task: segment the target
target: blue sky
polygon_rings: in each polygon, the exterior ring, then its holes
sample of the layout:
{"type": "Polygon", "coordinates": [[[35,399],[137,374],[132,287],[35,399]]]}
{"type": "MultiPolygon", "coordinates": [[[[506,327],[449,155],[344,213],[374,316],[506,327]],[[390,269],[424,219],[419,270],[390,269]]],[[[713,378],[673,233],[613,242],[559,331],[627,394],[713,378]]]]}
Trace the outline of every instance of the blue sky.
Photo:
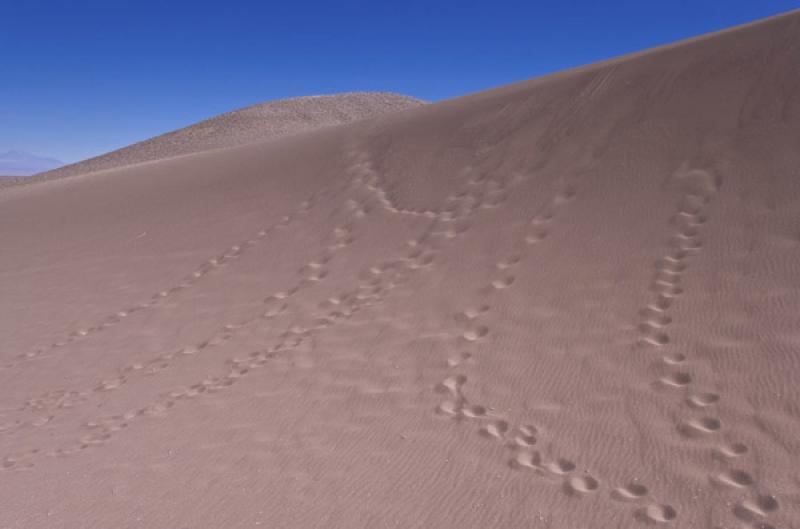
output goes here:
{"type": "Polygon", "coordinates": [[[0,152],[15,148],[72,162],[98,154],[249,104],[291,96],[366,90],[394,91],[436,101],[517,81],[740,24],[800,7],[800,0],[540,1],[427,1],[383,2],[379,0],[323,2],[214,2],[173,0],[85,1],[0,0],[0,152]]]}

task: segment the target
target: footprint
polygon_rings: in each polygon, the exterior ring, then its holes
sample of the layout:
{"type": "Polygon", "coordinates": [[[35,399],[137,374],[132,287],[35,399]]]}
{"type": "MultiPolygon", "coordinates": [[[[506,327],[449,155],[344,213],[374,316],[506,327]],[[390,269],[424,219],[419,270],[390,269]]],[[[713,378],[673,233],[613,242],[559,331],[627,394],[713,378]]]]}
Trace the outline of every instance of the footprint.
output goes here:
{"type": "Polygon", "coordinates": [[[325,278],[327,276],[327,272],[323,270],[316,270],[306,276],[306,280],[313,282],[318,282],[325,278]]]}
{"type": "Polygon", "coordinates": [[[554,215],[554,211],[548,209],[536,215],[530,222],[531,225],[538,226],[552,222],[554,215]]]}
{"type": "Polygon", "coordinates": [[[547,463],[544,466],[546,469],[555,474],[562,475],[567,474],[575,470],[576,466],[572,461],[566,459],[560,458],[555,461],[547,463]]]}
{"type": "Polygon", "coordinates": [[[716,451],[718,454],[726,458],[737,458],[742,456],[748,453],[749,451],[748,447],[742,443],[733,443],[724,445],[717,448],[716,451]]]}
{"type": "Polygon", "coordinates": [[[711,478],[724,485],[736,488],[743,488],[752,486],[755,482],[752,476],[748,473],[741,470],[734,469],[732,470],[728,470],[711,478]]]}
{"type": "Polygon", "coordinates": [[[763,517],[767,516],[771,513],[779,510],[779,504],[777,500],[773,495],[763,494],[750,499],[745,500],[734,508],[734,513],[740,520],[747,521],[752,521],[756,516],[763,517]]]}
{"type": "Polygon", "coordinates": [[[693,239],[699,236],[699,231],[696,227],[692,226],[686,226],[679,231],[678,236],[685,239],[693,239]]]}
{"type": "Polygon", "coordinates": [[[662,359],[664,362],[670,365],[678,365],[684,363],[686,360],[686,356],[681,353],[672,353],[663,356],[662,359]]]}
{"type": "Polygon", "coordinates": [[[663,258],[656,261],[655,267],[657,270],[666,272],[674,274],[678,274],[686,270],[686,264],[679,260],[675,260],[668,258],[663,258]]]}
{"type": "Polygon", "coordinates": [[[519,451],[516,455],[510,462],[510,466],[513,468],[523,467],[535,469],[541,469],[541,454],[537,451],[519,451]]]}
{"type": "Polygon", "coordinates": [[[460,394],[461,387],[466,383],[467,377],[460,374],[448,377],[437,386],[437,389],[441,392],[448,392],[456,396],[460,394]]]}
{"type": "Polygon", "coordinates": [[[651,327],[662,328],[668,325],[672,322],[672,318],[660,311],[649,307],[640,311],[640,315],[645,319],[645,324],[651,327]]]}
{"type": "Polygon", "coordinates": [[[678,209],[680,215],[685,215],[692,216],[700,214],[704,205],[707,201],[702,197],[698,195],[687,195],[682,199],[678,209]]]}
{"type": "Polygon", "coordinates": [[[470,320],[474,319],[483,314],[487,313],[490,309],[489,305],[484,304],[477,307],[472,307],[465,310],[463,314],[466,319],[470,320]]]}
{"type": "Polygon", "coordinates": [[[545,239],[548,234],[548,231],[543,229],[539,229],[525,236],[525,242],[528,244],[535,244],[545,239]]]}
{"type": "Polygon", "coordinates": [[[531,425],[523,425],[518,428],[518,429],[523,435],[528,436],[533,436],[539,433],[537,428],[535,426],[531,425]]]}
{"type": "Polygon", "coordinates": [[[676,262],[681,262],[687,258],[689,254],[687,250],[679,248],[673,248],[670,252],[665,258],[666,259],[672,260],[676,262]]]}
{"type": "Polygon", "coordinates": [[[668,288],[669,287],[675,287],[680,284],[681,280],[681,275],[673,274],[669,272],[661,271],[657,271],[653,279],[654,283],[657,283],[663,285],[668,288]]]}
{"type": "Polygon", "coordinates": [[[612,492],[612,496],[616,499],[626,501],[633,501],[646,497],[649,491],[646,486],[636,483],[630,483],[622,487],[617,488],[612,492]]]}
{"type": "Polygon", "coordinates": [[[667,523],[676,519],[678,513],[672,506],[663,504],[651,504],[640,511],[641,516],[647,521],[658,523],[667,523]]]}
{"type": "Polygon", "coordinates": [[[561,202],[565,202],[570,200],[575,197],[577,192],[573,185],[566,184],[556,197],[556,201],[561,202]]]}
{"type": "Polygon", "coordinates": [[[514,442],[517,446],[525,448],[532,447],[537,443],[537,438],[533,435],[529,435],[519,434],[514,437],[514,442]]]}
{"type": "Polygon", "coordinates": [[[669,240],[670,245],[680,250],[697,250],[701,249],[703,245],[701,240],[699,238],[687,239],[678,235],[676,235],[669,240]]]}
{"type": "Polygon", "coordinates": [[[487,413],[487,409],[483,406],[477,405],[470,405],[466,406],[462,409],[462,413],[465,417],[472,418],[481,418],[486,417],[487,413]]]}
{"type": "Polygon", "coordinates": [[[663,346],[669,343],[669,336],[663,332],[656,332],[656,328],[647,323],[639,325],[639,331],[643,334],[642,341],[654,346],[663,346]]]}
{"type": "Polygon", "coordinates": [[[497,269],[504,270],[510,268],[518,264],[521,260],[521,256],[515,254],[503,260],[499,261],[496,265],[497,269]]]}
{"type": "Polygon", "coordinates": [[[688,437],[695,437],[699,435],[714,433],[721,429],[721,423],[718,419],[711,417],[705,417],[698,419],[692,419],[678,426],[679,432],[688,437]]]}
{"type": "Polygon", "coordinates": [[[412,269],[417,269],[430,266],[433,262],[435,258],[435,254],[432,252],[428,252],[426,253],[421,253],[417,257],[413,257],[411,261],[408,266],[412,269]]]}
{"type": "Polygon", "coordinates": [[[448,367],[455,367],[460,365],[465,362],[469,361],[473,356],[467,352],[463,352],[449,358],[447,362],[448,367]]]}
{"type": "Polygon", "coordinates": [[[692,395],[687,398],[688,402],[693,406],[698,408],[702,408],[711,406],[717,403],[720,399],[719,395],[713,393],[707,392],[692,395]]]}
{"type": "Polygon", "coordinates": [[[707,218],[701,214],[682,214],[681,217],[686,223],[692,226],[699,226],[704,224],[707,222],[707,218]]]}
{"type": "Polygon", "coordinates": [[[463,334],[463,338],[468,341],[473,342],[478,340],[488,335],[489,331],[488,327],[483,325],[479,325],[472,329],[468,330],[463,334]]]}
{"type": "Polygon", "coordinates": [[[436,411],[440,414],[454,416],[459,414],[461,410],[461,406],[459,402],[449,400],[444,402],[443,402],[437,406],[436,411]]]}
{"type": "Polygon", "coordinates": [[[48,423],[54,419],[54,416],[50,415],[48,416],[41,416],[37,418],[32,420],[30,423],[33,427],[39,427],[43,426],[48,423]]]}
{"type": "Polygon", "coordinates": [[[118,378],[106,380],[102,381],[97,388],[98,391],[110,391],[116,389],[120,387],[125,383],[126,379],[123,377],[118,377],[118,378]]]}
{"type": "Polygon", "coordinates": [[[669,386],[676,387],[684,387],[691,383],[692,379],[689,373],[683,372],[675,372],[661,378],[661,382],[669,386]]]}
{"type": "Polygon", "coordinates": [[[600,486],[600,484],[598,480],[588,475],[582,476],[574,476],[569,478],[565,483],[565,490],[567,493],[572,495],[577,494],[587,494],[592,493],[598,490],[600,486]]]}
{"type": "Polygon", "coordinates": [[[659,294],[654,302],[647,307],[657,312],[663,312],[670,308],[673,302],[673,298],[669,296],[666,296],[659,294]]]}
{"type": "Polygon", "coordinates": [[[491,281],[491,285],[496,289],[500,290],[508,288],[515,282],[515,276],[506,276],[501,278],[495,279],[491,281]]]}
{"type": "Polygon", "coordinates": [[[679,296],[683,294],[683,289],[680,287],[675,285],[656,282],[654,282],[651,287],[651,290],[659,294],[659,296],[669,298],[674,298],[679,296]]]}
{"type": "Polygon", "coordinates": [[[482,436],[492,438],[499,439],[503,439],[505,435],[509,430],[509,422],[502,420],[497,420],[499,421],[494,421],[485,426],[480,428],[479,432],[482,436]]]}

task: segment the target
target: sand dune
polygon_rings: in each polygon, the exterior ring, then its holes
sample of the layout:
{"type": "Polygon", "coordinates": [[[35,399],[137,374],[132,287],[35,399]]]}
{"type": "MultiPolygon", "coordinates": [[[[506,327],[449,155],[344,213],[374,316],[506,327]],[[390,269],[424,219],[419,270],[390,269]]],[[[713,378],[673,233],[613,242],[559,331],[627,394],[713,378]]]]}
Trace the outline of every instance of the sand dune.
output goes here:
{"type": "Polygon", "coordinates": [[[800,526],[800,287],[800,68],[800,12],[719,34],[384,117],[265,142],[6,190],[0,194],[0,308],[2,407],[0,414],[0,527],[354,528],[619,527],[789,528],[800,526]]]}
{"type": "Polygon", "coordinates": [[[43,173],[40,178],[49,179],[111,169],[188,154],[258,142],[329,126],[338,125],[418,106],[424,103],[414,98],[398,94],[365,92],[320,96],[298,97],[259,104],[223,114],[184,128],[161,135],[103,155],[43,173]]]}

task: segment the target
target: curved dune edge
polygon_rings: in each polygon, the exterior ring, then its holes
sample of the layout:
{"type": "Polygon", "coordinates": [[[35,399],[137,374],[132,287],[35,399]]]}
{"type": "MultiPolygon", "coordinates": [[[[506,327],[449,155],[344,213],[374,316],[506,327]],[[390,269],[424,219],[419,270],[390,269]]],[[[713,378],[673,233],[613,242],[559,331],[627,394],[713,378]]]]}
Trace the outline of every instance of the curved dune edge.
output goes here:
{"type": "Polygon", "coordinates": [[[0,184],[7,186],[79,175],[83,175],[217,149],[221,149],[265,141],[378,116],[411,108],[424,104],[421,100],[400,94],[377,92],[355,92],[330,95],[308,96],[272,101],[254,105],[220,115],[93,158],[45,172],[33,177],[22,177],[5,180],[0,184]]]}

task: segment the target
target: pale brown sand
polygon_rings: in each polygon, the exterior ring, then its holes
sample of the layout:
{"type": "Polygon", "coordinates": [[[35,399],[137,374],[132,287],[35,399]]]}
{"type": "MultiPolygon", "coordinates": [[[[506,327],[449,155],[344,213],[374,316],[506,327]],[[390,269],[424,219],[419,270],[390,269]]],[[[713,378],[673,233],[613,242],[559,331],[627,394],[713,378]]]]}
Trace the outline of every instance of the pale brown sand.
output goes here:
{"type": "Polygon", "coordinates": [[[0,333],[2,340],[0,464],[0,528],[149,528],[628,528],[660,524],[683,528],[788,528],[800,526],[800,227],[800,14],[796,13],[723,34],[362,123],[88,176],[8,189],[0,193],[0,333]]]}
{"type": "MultiPolygon", "coordinates": [[[[398,94],[375,92],[365,92],[301,97],[272,101],[225,113],[184,128],[161,135],[103,155],[40,174],[36,179],[50,179],[111,169],[193,153],[253,143],[364,119],[423,105],[422,100],[398,94]]],[[[23,184],[30,181],[19,179],[23,184]]]]}

